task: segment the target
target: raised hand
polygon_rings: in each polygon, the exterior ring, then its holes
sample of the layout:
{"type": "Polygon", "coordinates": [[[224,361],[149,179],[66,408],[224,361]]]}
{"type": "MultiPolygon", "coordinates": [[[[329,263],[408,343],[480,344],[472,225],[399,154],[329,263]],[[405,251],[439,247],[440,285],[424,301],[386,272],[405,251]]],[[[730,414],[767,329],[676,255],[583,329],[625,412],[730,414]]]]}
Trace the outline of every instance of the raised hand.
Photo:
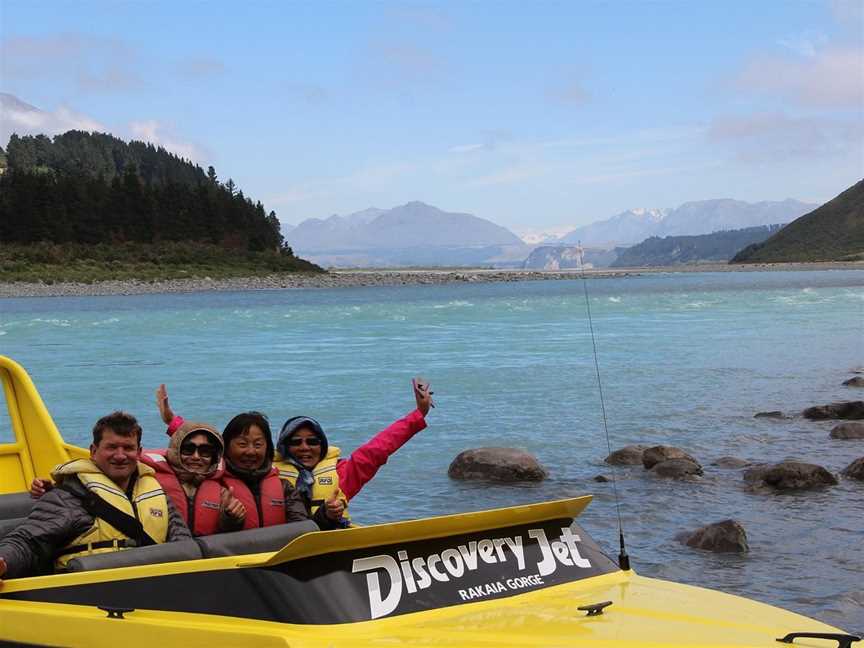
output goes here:
{"type": "Polygon", "coordinates": [[[333,494],[325,503],[325,513],[327,518],[334,521],[337,521],[341,519],[345,509],[345,503],[339,496],[339,490],[334,490],[333,494]]]}
{"type": "Polygon", "coordinates": [[[52,489],[54,485],[50,480],[45,480],[36,478],[31,482],[30,494],[33,499],[39,499],[48,491],[52,489]]]}
{"type": "Polygon", "coordinates": [[[428,413],[430,408],[434,408],[435,405],[432,399],[433,392],[431,391],[429,383],[423,377],[412,378],[412,383],[417,407],[425,418],[428,413]]]}
{"type": "Polygon", "coordinates": [[[246,510],[244,506],[234,495],[234,490],[232,486],[221,491],[220,508],[227,515],[237,520],[245,520],[246,510]]]}
{"type": "Polygon", "coordinates": [[[156,402],[162,419],[165,424],[169,425],[175,416],[173,411],[169,405],[166,384],[160,384],[156,391],[156,402]]]}

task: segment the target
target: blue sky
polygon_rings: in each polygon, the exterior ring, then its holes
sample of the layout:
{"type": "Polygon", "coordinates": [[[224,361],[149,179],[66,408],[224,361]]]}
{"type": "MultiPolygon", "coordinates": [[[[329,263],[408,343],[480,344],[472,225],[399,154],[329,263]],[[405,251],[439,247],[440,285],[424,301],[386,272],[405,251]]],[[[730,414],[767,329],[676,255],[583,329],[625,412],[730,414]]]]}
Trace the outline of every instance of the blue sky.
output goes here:
{"type": "Polygon", "coordinates": [[[591,222],[633,207],[674,207],[688,200],[728,197],[751,201],[793,198],[816,202],[828,200],[864,175],[864,2],[858,1],[446,2],[248,2],[63,2],[0,0],[0,89],[46,112],[39,121],[5,113],[2,133],[92,128],[159,143],[229,178],[287,222],[421,200],[450,211],[467,211],[517,230],[591,222]]]}

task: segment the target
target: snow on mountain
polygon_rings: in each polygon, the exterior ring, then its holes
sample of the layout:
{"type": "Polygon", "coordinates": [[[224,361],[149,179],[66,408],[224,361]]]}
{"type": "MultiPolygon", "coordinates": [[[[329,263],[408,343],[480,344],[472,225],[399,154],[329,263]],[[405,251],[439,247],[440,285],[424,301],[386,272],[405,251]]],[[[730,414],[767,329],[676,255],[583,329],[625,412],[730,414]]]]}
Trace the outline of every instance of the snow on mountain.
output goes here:
{"type": "Polygon", "coordinates": [[[559,238],[572,231],[577,226],[571,225],[559,225],[540,229],[534,229],[522,228],[514,230],[523,242],[529,245],[539,245],[548,242],[557,242],[559,238]]]}
{"type": "Polygon", "coordinates": [[[782,223],[788,223],[818,206],[791,199],[753,203],[729,199],[715,199],[687,202],[674,209],[638,208],[625,211],[611,218],[580,227],[562,237],[558,242],[564,244],[580,243],[587,245],[610,248],[637,244],[652,236],[702,235],[725,230],[730,230],[782,223]]]}

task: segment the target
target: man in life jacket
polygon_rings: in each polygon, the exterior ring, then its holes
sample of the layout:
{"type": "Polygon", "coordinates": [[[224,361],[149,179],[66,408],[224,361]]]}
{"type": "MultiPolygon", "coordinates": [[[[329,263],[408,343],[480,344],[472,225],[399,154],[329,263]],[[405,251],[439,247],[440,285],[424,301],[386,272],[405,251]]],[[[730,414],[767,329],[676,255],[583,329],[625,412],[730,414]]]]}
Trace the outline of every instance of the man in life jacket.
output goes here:
{"type": "Polygon", "coordinates": [[[191,539],[192,535],[156,480],[152,469],[139,462],[142,430],[134,417],[122,411],[116,411],[98,420],[94,427],[89,459],[77,459],[58,465],[51,474],[57,486],[38,500],[25,521],[0,541],[0,576],[13,578],[51,573],[52,569],[62,570],[73,557],[123,550],[127,548],[191,539]]]}

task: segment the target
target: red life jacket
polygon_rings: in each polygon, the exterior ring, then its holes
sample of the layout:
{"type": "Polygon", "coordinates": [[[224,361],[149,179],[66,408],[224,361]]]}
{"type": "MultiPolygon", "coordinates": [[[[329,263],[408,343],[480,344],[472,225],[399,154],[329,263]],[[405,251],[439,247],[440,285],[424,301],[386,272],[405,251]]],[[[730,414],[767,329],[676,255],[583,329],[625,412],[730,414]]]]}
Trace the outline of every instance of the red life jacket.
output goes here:
{"type": "Polygon", "coordinates": [[[149,450],[141,454],[140,461],[154,469],[156,478],[176,509],[182,516],[193,535],[198,536],[214,534],[218,532],[218,527],[221,493],[223,486],[219,480],[223,474],[222,463],[213,478],[204,480],[199,486],[195,494],[192,511],[189,510],[187,495],[170,465],[164,457],[165,450],[149,450]]]}
{"type": "Polygon", "coordinates": [[[227,488],[233,488],[233,495],[245,506],[246,514],[243,529],[248,529],[271,526],[286,523],[285,500],[283,488],[278,469],[274,467],[260,482],[260,495],[257,501],[249,487],[241,480],[226,470],[222,477],[222,484],[227,488]]]}

